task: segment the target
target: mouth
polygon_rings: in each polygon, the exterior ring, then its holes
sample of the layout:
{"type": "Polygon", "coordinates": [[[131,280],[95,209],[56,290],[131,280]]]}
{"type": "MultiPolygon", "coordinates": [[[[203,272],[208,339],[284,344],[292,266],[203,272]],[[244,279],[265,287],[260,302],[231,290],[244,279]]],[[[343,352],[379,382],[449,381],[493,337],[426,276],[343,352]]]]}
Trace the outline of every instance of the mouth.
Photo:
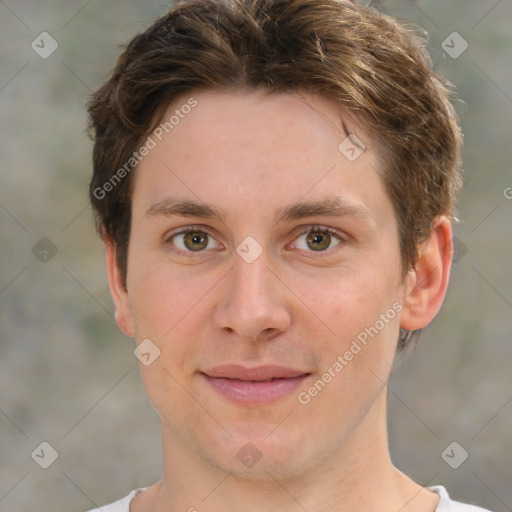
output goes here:
{"type": "Polygon", "coordinates": [[[237,365],[224,365],[207,370],[201,374],[215,391],[228,400],[244,405],[259,405],[274,402],[289,395],[299,387],[311,374],[307,372],[279,366],[262,366],[254,368],[248,368],[237,365]]]}

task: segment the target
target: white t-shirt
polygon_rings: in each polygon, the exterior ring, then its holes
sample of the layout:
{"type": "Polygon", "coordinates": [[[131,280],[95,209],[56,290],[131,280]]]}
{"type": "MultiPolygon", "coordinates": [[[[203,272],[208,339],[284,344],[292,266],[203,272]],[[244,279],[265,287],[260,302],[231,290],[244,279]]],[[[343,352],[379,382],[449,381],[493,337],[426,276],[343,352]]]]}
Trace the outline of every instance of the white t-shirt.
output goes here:
{"type": "MultiPolygon", "coordinates": [[[[427,488],[440,495],[440,500],[435,512],[489,512],[488,510],[475,506],[458,502],[451,500],[446,490],[443,486],[434,486],[427,488]]],[[[133,491],[126,497],[114,503],[89,511],[90,512],[130,512],[130,504],[134,497],[145,489],[139,489],[133,491]]]]}

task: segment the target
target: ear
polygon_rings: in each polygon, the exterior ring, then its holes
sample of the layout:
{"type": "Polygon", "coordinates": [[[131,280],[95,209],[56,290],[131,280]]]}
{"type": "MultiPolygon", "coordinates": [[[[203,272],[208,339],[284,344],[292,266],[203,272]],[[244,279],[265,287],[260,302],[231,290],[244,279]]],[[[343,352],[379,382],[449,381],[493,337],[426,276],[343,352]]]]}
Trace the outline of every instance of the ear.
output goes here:
{"type": "Polygon", "coordinates": [[[104,236],[103,241],[105,249],[106,259],[107,274],[110,292],[115,306],[115,319],[118,326],[127,336],[134,337],[134,326],[132,313],[127,290],[124,283],[117,264],[116,251],[116,247],[113,241],[108,237],[104,236]]]}
{"type": "Polygon", "coordinates": [[[452,228],[448,218],[443,216],[435,219],[429,237],[419,248],[419,256],[415,268],[411,270],[406,278],[406,295],[404,299],[404,306],[401,318],[400,327],[409,330],[418,330],[429,324],[439,311],[444,300],[448,285],[453,251],[452,228]]]}

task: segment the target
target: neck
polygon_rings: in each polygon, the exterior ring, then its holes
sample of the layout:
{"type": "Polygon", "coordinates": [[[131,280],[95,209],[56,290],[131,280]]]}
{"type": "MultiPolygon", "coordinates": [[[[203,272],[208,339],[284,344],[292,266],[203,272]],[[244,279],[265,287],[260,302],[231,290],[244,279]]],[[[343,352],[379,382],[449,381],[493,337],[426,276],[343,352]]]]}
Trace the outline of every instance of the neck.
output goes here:
{"type": "Polygon", "coordinates": [[[247,512],[261,512],[263,502],[266,509],[281,512],[295,512],[301,509],[310,512],[351,512],[375,509],[383,512],[400,510],[404,512],[433,512],[438,501],[434,494],[421,488],[392,466],[388,450],[385,409],[386,402],[384,394],[365,420],[344,441],[341,446],[333,447],[326,458],[317,461],[315,465],[292,475],[280,475],[277,468],[267,468],[260,478],[252,478],[247,475],[223,469],[203,457],[163,427],[164,472],[162,481],[151,489],[138,503],[142,506],[132,507],[132,511],[172,512],[176,511],[203,512],[227,512],[243,510],[247,512]]]}

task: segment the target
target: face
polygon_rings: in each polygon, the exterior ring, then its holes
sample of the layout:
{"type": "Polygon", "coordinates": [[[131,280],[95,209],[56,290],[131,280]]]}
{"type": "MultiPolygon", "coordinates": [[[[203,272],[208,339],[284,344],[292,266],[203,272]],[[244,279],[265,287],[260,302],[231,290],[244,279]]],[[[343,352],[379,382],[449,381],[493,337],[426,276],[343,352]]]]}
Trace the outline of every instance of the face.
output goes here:
{"type": "MultiPolygon", "coordinates": [[[[116,298],[118,324],[148,353],[160,355],[149,365],[140,364],[146,390],[162,421],[165,437],[214,467],[261,476],[305,473],[335,454],[362,445],[384,429],[385,385],[394,356],[408,286],[401,273],[397,222],[380,175],[382,169],[375,146],[356,120],[327,100],[313,95],[285,94],[224,94],[217,92],[199,92],[192,95],[197,104],[167,132],[151,135],[156,144],[135,170],[126,294],[116,298]],[[342,124],[357,137],[348,139],[342,124]],[[249,458],[262,457],[252,468],[249,458]]],[[[167,120],[190,98],[186,97],[170,107],[163,120],[167,120]]]]}

